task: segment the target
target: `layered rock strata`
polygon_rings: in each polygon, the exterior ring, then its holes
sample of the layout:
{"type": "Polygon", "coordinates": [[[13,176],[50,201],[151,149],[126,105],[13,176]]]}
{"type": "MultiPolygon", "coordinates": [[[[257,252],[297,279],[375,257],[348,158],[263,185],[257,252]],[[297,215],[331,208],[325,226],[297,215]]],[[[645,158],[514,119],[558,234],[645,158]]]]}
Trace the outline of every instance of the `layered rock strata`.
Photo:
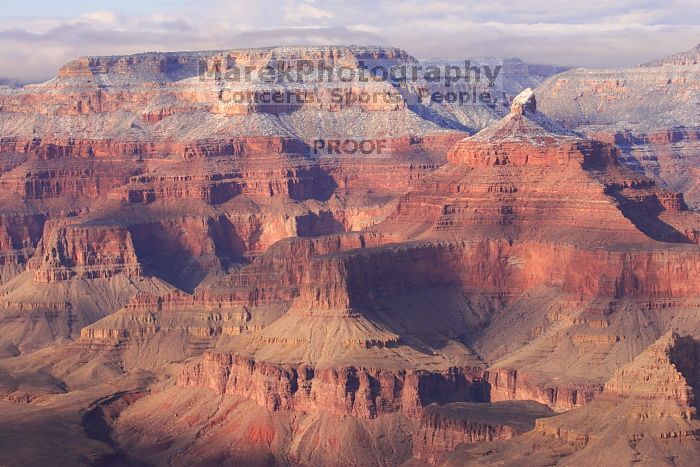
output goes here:
{"type": "Polygon", "coordinates": [[[177,383],[184,387],[192,386],[207,387],[220,394],[232,394],[253,400],[270,411],[291,410],[302,412],[324,411],[337,415],[350,415],[361,418],[374,418],[381,415],[399,411],[409,415],[418,415],[423,407],[435,402],[444,403],[457,400],[468,401],[483,399],[484,395],[478,368],[451,368],[443,372],[409,371],[391,371],[378,369],[349,367],[329,369],[268,364],[235,355],[205,353],[201,364],[196,364],[182,372],[177,383]]]}
{"type": "Polygon", "coordinates": [[[542,110],[548,115],[572,128],[581,130],[599,139],[618,145],[621,150],[620,160],[629,167],[656,179],[665,188],[689,193],[691,204],[697,206],[697,179],[693,172],[698,166],[697,154],[700,143],[698,139],[700,123],[694,106],[700,91],[699,85],[700,67],[697,63],[698,47],[689,51],[632,68],[599,70],[576,69],[565,72],[544,82],[538,89],[542,110]]]}

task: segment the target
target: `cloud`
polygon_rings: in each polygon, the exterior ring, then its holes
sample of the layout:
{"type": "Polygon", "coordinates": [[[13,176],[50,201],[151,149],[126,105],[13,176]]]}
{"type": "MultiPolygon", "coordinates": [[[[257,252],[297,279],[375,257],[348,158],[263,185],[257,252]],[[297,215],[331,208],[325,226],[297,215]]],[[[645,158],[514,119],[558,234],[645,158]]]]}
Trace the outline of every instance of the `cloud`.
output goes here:
{"type": "Polygon", "coordinates": [[[304,20],[318,20],[326,18],[332,18],[334,17],[333,13],[321,9],[313,6],[311,3],[304,3],[297,5],[295,5],[287,10],[285,14],[285,19],[296,22],[304,20]]]}
{"type": "Polygon", "coordinates": [[[125,14],[109,9],[85,12],[70,18],[46,16],[5,18],[0,24],[0,77],[31,81],[51,78],[61,65],[79,56],[134,53],[144,51],[216,49],[296,44],[377,44],[398,46],[421,58],[440,57],[460,58],[518,56],[530,62],[595,67],[632,65],[690,48],[700,41],[700,10],[694,6],[695,0],[591,0],[579,5],[552,0],[523,0],[511,2],[505,0],[448,2],[444,0],[321,1],[297,0],[205,0],[201,2],[163,2],[161,11],[139,14],[125,14]]]}

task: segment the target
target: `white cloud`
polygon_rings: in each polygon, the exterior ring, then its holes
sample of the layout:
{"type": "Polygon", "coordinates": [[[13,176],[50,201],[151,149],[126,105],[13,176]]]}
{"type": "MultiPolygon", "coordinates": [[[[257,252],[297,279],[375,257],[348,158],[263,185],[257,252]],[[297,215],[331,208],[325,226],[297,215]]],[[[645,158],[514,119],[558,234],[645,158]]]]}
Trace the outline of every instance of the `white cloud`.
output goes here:
{"type": "Polygon", "coordinates": [[[700,9],[693,5],[697,0],[589,0],[584,4],[547,0],[494,1],[394,0],[377,1],[361,0],[351,3],[339,0],[316,1],[290,0],[205,0],[147,15],[129,15],[107,10],[91,11],[69,19],[52,17],[6,18],[0,23],[0,76],[25,80],[47,79],[63,64],[81,55],[133,53],[148,50],[189,50],[297,44],[345,43],[398,45],[418,57],[457,57],[518,56],[528,61],[573,66],[595,66],[632,65],[690,48],[700,41],[700,9]]]}
{"type": "Polygon", "coordinates": [[[313,6],[309,3],[302,3],[287,8],[285,15],[285,19],[296,22],[304,20],[318,20],[326,18],[334,18],[332,13],[313,6]]]}
{"type": "Polygon", "coordinates": [[[106,27],[119,27],[119,19],[116,13],[111,11],[105,10],[100,10],[82,14],[77,18],[77,22],[82,22],[91,24],[95,26],[106,27]]]}

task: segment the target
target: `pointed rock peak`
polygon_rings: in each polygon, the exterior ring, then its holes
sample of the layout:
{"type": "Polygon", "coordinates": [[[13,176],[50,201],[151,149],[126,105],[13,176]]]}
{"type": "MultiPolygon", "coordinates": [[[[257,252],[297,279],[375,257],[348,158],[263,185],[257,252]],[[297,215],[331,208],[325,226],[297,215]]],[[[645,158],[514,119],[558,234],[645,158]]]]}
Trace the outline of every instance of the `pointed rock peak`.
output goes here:
{"type": "Polygon", "coordinates": [[[536,99],[534,91],[530,88],[527,88],[515,97],[511,106],[510,113],[517,115],[523,115],[527,112],[533,113],[537,111],[536,104],[536,99]]]}
{"type": "Polygon", "coordinates": [[[465,141],[498,144],[505,142],[521,143],[530,145],[547,146],[553,146],[571,143],[572,138],[579,140],[583,139],[582,135],[567,129],[537,110],[535,93],[532,89],[527,88],[515,97],[512,103],[510,113],[501,120],[472,136],[465,139],[465,141]]]}
{"type": "Polygon", "coordinates": [[[695,362],[696,349],[698,345],[695,340],[690,337],[681,337],[676,331],[670,331],[665,334],[629,363],[616,371],[612,378],[605,384],[605,393],[640,397],[645,400],[664,399],[672,398],[683,405],[690,405],[694,399],[694,390],[690,383],[696,381],[698,369],[695,362]]]}

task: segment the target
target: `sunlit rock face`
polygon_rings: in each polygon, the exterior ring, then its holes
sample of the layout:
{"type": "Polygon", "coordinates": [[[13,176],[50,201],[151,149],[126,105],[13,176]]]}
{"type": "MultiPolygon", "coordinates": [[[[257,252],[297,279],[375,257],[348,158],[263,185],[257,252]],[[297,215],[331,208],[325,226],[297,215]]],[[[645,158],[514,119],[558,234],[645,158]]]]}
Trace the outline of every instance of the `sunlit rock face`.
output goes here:
{"type": "Polygon", "coordinates": [[[575,69],[550,78],[537,89],[541,111],[571,128],[584,132],[598,139],[618,145],[621,150],[621,160],[632,169],[656,179],[664,188],[686,192],[689,203],[696,206],[698,202],[697,171],[700,166],[697,156],[700,146],[700,119],[695,104],[700,93],[700,66],[698,62],[698,46],[691,50],[633,68],[598,70],[575,69]]]}

